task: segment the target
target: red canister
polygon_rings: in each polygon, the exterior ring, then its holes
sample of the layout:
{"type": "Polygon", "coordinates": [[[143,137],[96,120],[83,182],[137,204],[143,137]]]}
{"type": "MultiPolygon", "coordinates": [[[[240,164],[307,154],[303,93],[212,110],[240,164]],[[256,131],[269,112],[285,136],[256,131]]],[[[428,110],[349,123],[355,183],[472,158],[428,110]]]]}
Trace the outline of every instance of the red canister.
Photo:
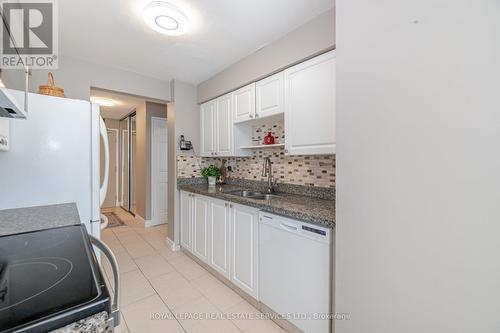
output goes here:
{"type": "Polygon", "coordinates": [[[272,136],[272,132],[268,132],[268,133],[264,138],[264,144],[266,145],[275,144],[275,139],[273,135],[272,136]]]}

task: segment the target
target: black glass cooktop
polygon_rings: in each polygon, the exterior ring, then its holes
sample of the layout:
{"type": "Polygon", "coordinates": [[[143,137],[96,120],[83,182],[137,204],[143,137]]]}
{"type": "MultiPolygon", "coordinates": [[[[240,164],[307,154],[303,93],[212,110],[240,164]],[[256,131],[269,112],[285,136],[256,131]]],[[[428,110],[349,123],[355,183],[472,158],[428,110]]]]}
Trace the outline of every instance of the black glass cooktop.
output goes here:
{"type": "Polygon", "coordinates": [[[105,310],[109,310],[109,296],[100,273],[94,253],[84,226],[79,225],[44,230],[0,237],[0,332],[20,331],[33,332],[45,332],[62,326],[105,310]]]}

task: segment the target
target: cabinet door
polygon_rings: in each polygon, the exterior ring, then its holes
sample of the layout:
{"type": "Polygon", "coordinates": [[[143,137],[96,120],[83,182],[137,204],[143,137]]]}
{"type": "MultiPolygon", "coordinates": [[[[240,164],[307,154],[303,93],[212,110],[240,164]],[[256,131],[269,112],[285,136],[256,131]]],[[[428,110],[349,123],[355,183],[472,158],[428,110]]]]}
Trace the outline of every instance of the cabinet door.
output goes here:
{"type": "Polygon", "coordinates": [[[188,192],[181,191],[180,196],[180,213],[181,235],[181,241],[180,239],[181,246],[191,251],[192,249],[192,199],[191,194],[187,193],[188,192]]]}
{"type": "Polygon", "coordinates": [[[229,279],[230,275],[229,267],[230,261],[229,257],[230,251],[229,252],[230,244],[229,240],[230,232],[230,212],[229,203],[218,200],[210,200],[210,215],[209,219],[210,223],[210,254],[209,265],[225,277],[229,279]]]}
{"type": "Polygon", "coordinates": [[[216,115],[215,119],[216,139],[216,150],[215,155],[220,156],[231,156],[233,151],[233,128],[231,100],[231,94],[228,94],[221,97],[216,100],[216,115]]]}
{"type": "Polygon", "coordinates": [[[256,82],[256,117],[259,118],[280,114],[284,112],[284,72],[280,72],[264,79],[260,81],[256,82]]]}
{"type": "Polygon", "coordinates": [[[244,206],[232,204],[231,217],[232,215],[231,232],[231,281],[253,297],[258,298],[258,210],[244,206]]]}
{"type": "Polygon", "coordinates": [[[200,110],[200,133],[201,143],[200,156],[214,156],[215,152],[215,101],[211,101],[201,105],[200,110]]]}
{"type": "Polygon", "coordinates": [[[336,146],[336,135],[335,94],[336,90],[335,83],[335,52],[331,51],[285,70],[285,153],[293,155],[324,154],[334,154],[336,146]]]}
{"type": "Polygon", "coordinates": [[[203,261],[208,263],[208,252],[209,246],[208,237],[209,233],[208,214],[208,199],[201,196],[195,195],[193,199],[193,234],[192,251],[194,255],[195,255],[203,261]]]}
{"type": "Polygon", "coordinates": [[[247,121],[255,117],[255,83],[252,83],[235,91],[232,93],[233,107],[234,119],[234,123],[238,123],[240,122],[247,121]]]}

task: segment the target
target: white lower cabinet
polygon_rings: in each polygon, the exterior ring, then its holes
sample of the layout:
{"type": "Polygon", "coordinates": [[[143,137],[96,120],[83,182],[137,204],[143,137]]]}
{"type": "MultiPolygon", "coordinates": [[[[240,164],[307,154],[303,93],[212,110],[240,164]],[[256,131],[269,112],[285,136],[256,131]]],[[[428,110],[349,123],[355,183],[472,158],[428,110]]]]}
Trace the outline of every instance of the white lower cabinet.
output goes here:
{"type": "Polygon", "coordinates": [[[230,278],[233,283],[258,300],[258,210],[245,206],[232,204],[231,215],[232,215],[231,224],[231,274],[230,278]]]}
{"type": "Polygon", "coordinates": [[[209,249],[209,209],[209,201],[207,197],[196,195],[194,195],[193,200],[193,235],[192,250],[193,254],[203,261],[208,263],[209,249]]]}
{"type": "Polygon", "coordinates": [[[199,195],[194,195],[181,190],[181,246],[193,254],[254,298],[258,299],[258,215],[259,211],[253,208],[199,195]]]}
{"type": "Polygon", "coordinates": [[[187,192],[181,191],[180,196],[180,223],[181,235],[180,240],[181,246],[188,250],[192,250],[192,211],[193,195],[187,192]]]}
{"type": "Polygon", "coordinates": [[[210,245],[209,265],[228,279],[230,278],[230,271],[229,267],[230,263],[230,212],[229,203],[219,200],[211,199],[209,211],[210,235],[209,239],[210,245]]]}

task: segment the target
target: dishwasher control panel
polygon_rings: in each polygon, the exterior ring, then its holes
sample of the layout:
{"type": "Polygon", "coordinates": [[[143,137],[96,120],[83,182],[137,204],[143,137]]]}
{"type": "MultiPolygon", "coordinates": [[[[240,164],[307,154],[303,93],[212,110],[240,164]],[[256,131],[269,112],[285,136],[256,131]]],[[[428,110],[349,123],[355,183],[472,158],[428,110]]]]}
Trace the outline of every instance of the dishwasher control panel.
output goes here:
{"type": "Polygon", "coordinates": [[[303,230],[311,232],[324,236],[326,236],[326,231],[311,227],[306,225],[302,225],[302,230],[303,230]]]}
{"type": "Polygon", "coordinates": [[[266,224],[297,235],[322,242],[327,243],[331,243],[331,229],[317,225],[293,219],[277,215],[261,212],[259,220],[261,224],[266,224]]]}

